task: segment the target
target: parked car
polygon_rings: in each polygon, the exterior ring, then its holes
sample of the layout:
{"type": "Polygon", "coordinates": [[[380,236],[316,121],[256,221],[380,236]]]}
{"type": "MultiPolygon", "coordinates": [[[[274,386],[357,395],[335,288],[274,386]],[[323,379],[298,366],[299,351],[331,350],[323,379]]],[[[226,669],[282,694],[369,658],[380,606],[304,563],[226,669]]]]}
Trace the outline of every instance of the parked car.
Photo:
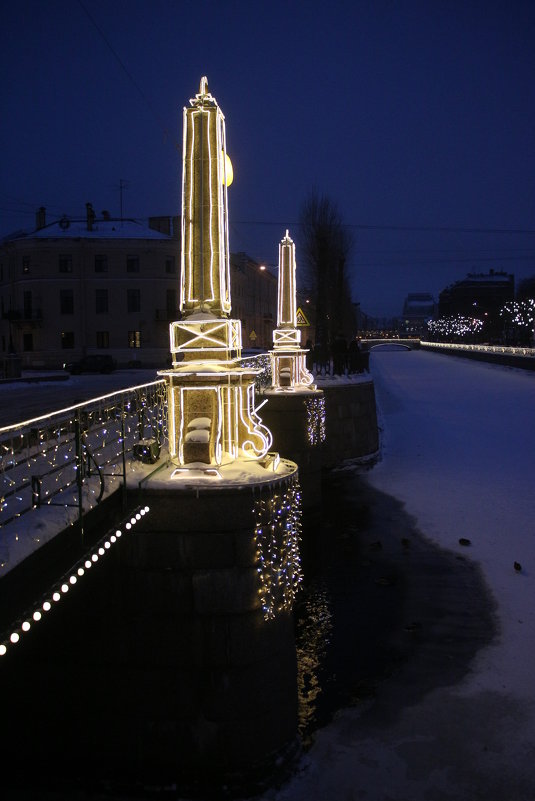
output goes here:
{"type": "Polygon", "coordinates": [[[62,368],[71,374],[92,373],[111,373],[116,369],[117,365],[115,359],[109,355],[99,355],[88,355],[73,363],[65,363],[62,368]]]}

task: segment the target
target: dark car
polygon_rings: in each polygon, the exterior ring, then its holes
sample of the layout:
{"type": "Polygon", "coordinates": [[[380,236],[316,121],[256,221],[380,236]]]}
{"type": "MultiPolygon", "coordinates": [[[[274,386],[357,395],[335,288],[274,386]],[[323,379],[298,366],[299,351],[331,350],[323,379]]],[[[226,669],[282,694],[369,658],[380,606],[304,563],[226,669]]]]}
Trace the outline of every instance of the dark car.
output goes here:
{"type": "Polygon", "coordinates": [[[91,373],[112,373],[116,368],[116,361],[109,355],[88,355],[77,361],[72,363],[64,364],[63,366],[65,370],[72,374],[91,373]]]}

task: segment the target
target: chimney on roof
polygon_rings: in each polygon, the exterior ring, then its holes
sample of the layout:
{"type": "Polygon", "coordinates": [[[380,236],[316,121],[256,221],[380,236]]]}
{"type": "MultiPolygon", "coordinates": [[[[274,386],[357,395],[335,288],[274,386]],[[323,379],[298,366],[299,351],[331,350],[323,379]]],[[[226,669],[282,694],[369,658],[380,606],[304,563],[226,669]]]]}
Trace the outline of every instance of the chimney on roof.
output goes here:
{"type": "Polygon", "coordinates": [[[164,234],[170,235],[171,231],[171,221],[169,216],[153,216],[149,217],[148,224],[149,228],[164,234]]]}
{"type": "Polygon", "coordinates": [[[40,230],[46,226],[46,210],[44,206],[41,206],[36,213],[36,230],[40,230]]]}
{"type": "Polygon", "coordinates": [[[86,210],[87,230],[92,232],[93,228],[93,224],[96,216],[91,203],[86,203],[86,210]]]}

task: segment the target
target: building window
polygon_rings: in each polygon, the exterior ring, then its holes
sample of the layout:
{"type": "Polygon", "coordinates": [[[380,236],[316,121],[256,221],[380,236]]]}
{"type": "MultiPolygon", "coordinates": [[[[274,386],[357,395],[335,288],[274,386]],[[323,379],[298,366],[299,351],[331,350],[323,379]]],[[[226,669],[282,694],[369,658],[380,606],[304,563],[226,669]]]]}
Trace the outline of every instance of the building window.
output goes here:
{"type": "Polygon", "coordinates": [[[5,335],[2,335],[2,351],[4,351],[5,353],[6,347],[6,340],[5,335]]]}
{"type": "Polygon", "coordinates": [[[109,331],[96,331],[96,348],[109,348],[109,331]]]}
{"type": "Polygon", "coordinates": [[[177,291],[174,289],[166,289],[166,310],[168,319],[172,319],[176,315],[177,307],[177,291]]]}
{"type": "Polygon", "coordinates": [[[94,268],[95,272],[103,273],[108,271],[108,261],[106,255],[95,255],[94,268]]]}
{"type": "Polygon", "coordinates": [[[24,319],[28,320],[32,319],[33,312],[32,293],[31,291],[23,291],[23,307],[24,319]]]}
{"type": "Polygon", "coordinates": [[[22,261],[22,268],[23,274],[28,274],[30,271],[30,257],[28,256],[23,256],[22,261]]]}
{"type": "Polygon", "coordinates": [[[60,313],[63,314],[69,314],[69,315],[74,313],[74,306],[73,289],[65,289],[60,291],[60,313]]]}
{"type": "Polygon", "coordinates": [[[28,351],[33,351],[33,334],[30,332],[28,332],[23,334],[23,350],[27,352],[28,351]]]}
{"type": "Polygon", "coordinates": [[[175,258],[176,257],[172,256],[171,257],[167,257],[165,261],[165,272],[169,274],[174,274],[176,270],[175,265],[175,258]]]}
{"type": "Polygon", "coordinates": [[[104,313],[108,313],[108,289],[95,289],[95,313],[100,314],[104,313]]]}
{"type": "Polygon", "coordinates": [[[136,312],[140,312],[140,289],[127,289],[127,312],[132,313],[136,312]]]}
{"type": "Polygon", "coordinates": [[[60,273],[72,273],[72,255],[68,254],[60,254],[58,258],[58,267],[60,273]]]}
{"type": "Polygon", "coordinates": [[[74,332],[70,331],[65,332],[61,332],[61,345],[62,349],[70,349],[74,348],[74,332]]]}
{"type": "Polygon", "coordinates": [[[126,261],[126,268],[128,273],[135,273],[139,272],[139,257],[137,256],[128,255],[126,261]]]}
{"type": "Polygon", "coordinates": [[[129,348],[141,348],[141,331],[128,331],[128,344],[129,348]]]}

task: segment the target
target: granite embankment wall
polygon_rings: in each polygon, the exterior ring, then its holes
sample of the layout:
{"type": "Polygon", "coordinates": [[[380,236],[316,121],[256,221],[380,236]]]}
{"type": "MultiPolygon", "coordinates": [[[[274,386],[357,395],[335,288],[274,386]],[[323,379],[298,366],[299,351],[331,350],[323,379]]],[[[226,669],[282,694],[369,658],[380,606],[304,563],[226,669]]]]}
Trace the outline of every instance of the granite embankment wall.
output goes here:
{"type": "Polygon", "coordinates": [[[323,423],[324,441],[320,441],[318,424],[310,418],[310,402],[314,395],[298,393],[292,394],[265,394],[268,401],[260,411],[262,419],[273,434],[273,450],[297,463],[299,470],[299,477],[303,491],[303,502],[305,509],[321,503],[321,489],[322,471],[338,467],[353,460],[372,459],[379,449],[379,436],[374,385],[371,379],[344,383],[342,381],[322,386],[322,395],[325,405],[325,417],[323,423]]]}
{"type": "Polygon", "coordinates": [[[372,379],[368,381],[336,385],[324,388],[326,407],[326,437],[323,448],[322,466],[329,469],[338,466],[347,461],[375,456],[379,448],[379,438],[374,384],[372,379]]]}

